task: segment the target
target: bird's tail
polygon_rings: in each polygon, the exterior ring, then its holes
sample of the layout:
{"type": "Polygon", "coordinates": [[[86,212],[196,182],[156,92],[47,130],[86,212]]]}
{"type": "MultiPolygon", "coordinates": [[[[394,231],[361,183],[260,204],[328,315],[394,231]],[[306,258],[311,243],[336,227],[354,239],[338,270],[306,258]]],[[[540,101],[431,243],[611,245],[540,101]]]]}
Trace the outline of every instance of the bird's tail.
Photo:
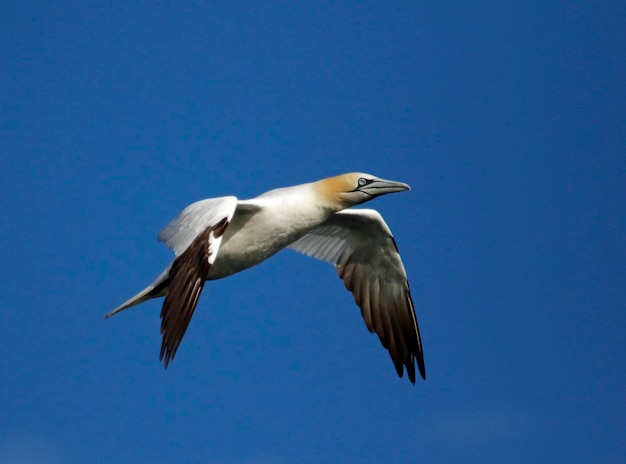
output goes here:
{"type": "Polygon", "coordinates": [[[167,268],[155,281],[143,290],[105,315],[104,317],[107,319],[124,310],[144,302],[150,299],[166,295],[169,282],[169,268],[167,268]]]}

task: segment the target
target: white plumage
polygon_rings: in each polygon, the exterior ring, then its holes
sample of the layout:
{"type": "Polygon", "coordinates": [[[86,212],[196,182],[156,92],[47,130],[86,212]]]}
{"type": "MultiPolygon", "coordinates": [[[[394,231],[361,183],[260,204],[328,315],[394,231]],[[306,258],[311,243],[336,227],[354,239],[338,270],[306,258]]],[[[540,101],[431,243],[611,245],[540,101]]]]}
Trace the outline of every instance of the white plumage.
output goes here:
{"type": "Polygon", "coordinates": [[[149,299],[164,296],[161,330],[163,338],[160,356],[166,367],[173,358],[188,326],[205,281],[223,278],[258,264],[286,247],[333,264],[347,289],[351,291],[369,330],[377,333],[383,345],[389,352],[399,376],[403,376],[404,366],[411,382],[415,383],[415,361],[421,374],[425,378],[423,352],[419,330],[405,270],[389,227],[377,211],[369,209],[344,209],[367,201],[380,195],[410,189],[407,184],[385,180],[363,173],[350,173],[310,183],[272,190],[251,200],[239,200],[233,196],[202,200],[190,205],[158,235],[158,239],[172,249],[176,256],[170,266],[147,288],[107,314],[107,318],[149,299]]]}

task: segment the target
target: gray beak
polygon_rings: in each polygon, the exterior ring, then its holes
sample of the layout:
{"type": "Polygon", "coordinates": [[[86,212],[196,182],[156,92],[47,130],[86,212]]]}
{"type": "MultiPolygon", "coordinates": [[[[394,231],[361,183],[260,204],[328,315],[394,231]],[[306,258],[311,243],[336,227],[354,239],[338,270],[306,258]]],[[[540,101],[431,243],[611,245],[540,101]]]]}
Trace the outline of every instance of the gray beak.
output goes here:
{"type": "Polygon", "coordinates": [[[399,192],[401,191],[410,190],[410,186],[405,183],[390,180],[380,179],[374,179],[376,180],[358,189],[371,196],[377,196],[389,193],[399,192]]]}

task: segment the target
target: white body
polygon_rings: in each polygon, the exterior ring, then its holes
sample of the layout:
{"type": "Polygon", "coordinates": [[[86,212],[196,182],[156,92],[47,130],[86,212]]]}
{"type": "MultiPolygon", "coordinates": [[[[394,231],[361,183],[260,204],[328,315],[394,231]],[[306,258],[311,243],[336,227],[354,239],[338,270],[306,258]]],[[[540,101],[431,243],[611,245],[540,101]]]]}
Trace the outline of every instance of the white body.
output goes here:
{"type": "Polygon", "coordinates": [[[312,183],[270,191],[254,199],[239,201],[231,221],[223,236],[218,255],[208,275],[209,280],[220,279],[249,268],[269,258],[301,237],[314,227],[325,221],[334,212],[310,201],[314,193],[312,183]]]}
{"type": "Polygon", "coordinates": [[[167,366],[172,359],[185,332],[206,281],[223,278],[256,265],[281,250],[288,247],[307,255],[329,262],[335,266],[347,289],[351,291],[369,330],[377,333],[384,347],[388,349],[398,374],[402,376],[405,367],[411,381],[415,383],[415,360],[421,374],[425,378],[422,346],[405,270],[390,230],[380,214],[371,209],[345,210],[351,206],[365,202],[379,195],[410,189],[406,184],[380,179],[365,173],[351,173],[311,183],[272,190],[251,200],[240,200],[232,196],[203,200],[190,205],[158,235],[158,239],[174,250],[176,258],[151,285],[106,315],[108,317],[150,299],[165,296],[161,313],[163,338],[161,356],[167,366]]]}

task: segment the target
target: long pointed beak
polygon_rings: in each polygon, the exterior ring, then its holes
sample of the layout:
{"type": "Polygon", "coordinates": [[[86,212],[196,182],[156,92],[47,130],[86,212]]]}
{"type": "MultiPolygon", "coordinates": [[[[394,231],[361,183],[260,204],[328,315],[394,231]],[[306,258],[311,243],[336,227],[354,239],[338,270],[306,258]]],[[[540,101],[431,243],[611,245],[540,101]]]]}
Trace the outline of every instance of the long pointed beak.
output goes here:
{"type": "Polygon", "coordinates": [[[373,196],[377,196],[389,193],[399,192],[401,191],[410,190],[410,186],[405,183],[396,181],[381,179],[374,179],[371,183],[359,189],[366,193],[373,196]]]}

